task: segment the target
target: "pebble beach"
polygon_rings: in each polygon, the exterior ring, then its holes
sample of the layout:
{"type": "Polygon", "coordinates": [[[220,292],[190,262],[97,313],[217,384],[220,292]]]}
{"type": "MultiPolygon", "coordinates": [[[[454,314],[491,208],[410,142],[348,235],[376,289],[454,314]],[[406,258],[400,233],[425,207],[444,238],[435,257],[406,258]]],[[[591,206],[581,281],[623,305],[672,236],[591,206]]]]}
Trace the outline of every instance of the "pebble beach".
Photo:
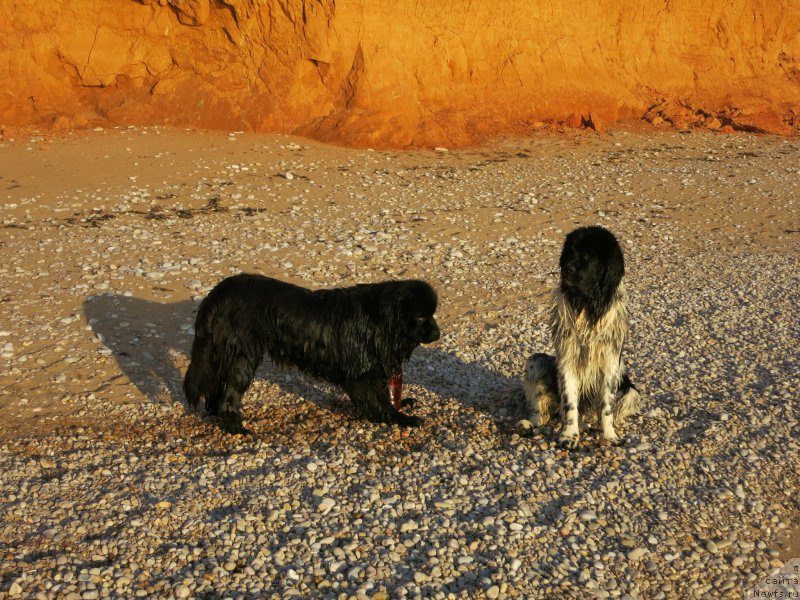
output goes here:
{"type": "Polygon", "coordinates": [[[49,136],[8,130],[0,140],[0,573],[0,598],[534,598],[738,598],[800,553],[800,349],[800,141],[796,138],[698,132],[614,130],[604,135],[581,132],[494,141],[481,148],[400,152],[345,149],[285,136],[130,127],[49,136]],[[441,341],[418,349],[405,369],[404,382],[423,426],[407,429],[359,421],[341,390],[265,361],[242,404],[248,436],[227,436],[209,419],[186,408],[181,389],[197,304],[224,276],[254,271],[316,289],[398,278],[424,278],[438,290],[441,341]],[[632,325],[623,356],[643,397],[643,410],[623,426],[624,445],[613,448],[587,434],[576,451],[561,450],[553,427],[519,435],[521,376],[529,354],[551,351],[546,312],[564,236],[574,227],[596,224],[610,228],[623,246],[632,325]]]}

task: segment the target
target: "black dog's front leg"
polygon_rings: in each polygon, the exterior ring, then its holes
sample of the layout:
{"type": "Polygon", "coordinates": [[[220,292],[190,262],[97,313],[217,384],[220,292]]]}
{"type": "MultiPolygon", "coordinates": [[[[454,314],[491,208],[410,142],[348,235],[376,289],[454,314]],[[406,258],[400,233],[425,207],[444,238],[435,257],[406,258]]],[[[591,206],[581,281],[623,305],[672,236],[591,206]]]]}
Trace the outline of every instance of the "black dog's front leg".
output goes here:
{"type": "Polygon", "coordinates": [[[405,426],[418,426],[422,420],[418,417],[404,414],[397,410],[392,404],[386,380],[378,377],[366,377],[359,380],[347,383],[343,387],[351,399],[358,413],[363,417],[374,422],[380,422],[405,426]]]}
{"type": "Polygon", "coordinates": [[[415,399],[410,397],[402,398],[403,374],[402,370],[398,370],[397,372],[391,374],[389,378],[389,391],[391,404],[397,409],[404,408],[413,409],[415,403],[415,399]]]}

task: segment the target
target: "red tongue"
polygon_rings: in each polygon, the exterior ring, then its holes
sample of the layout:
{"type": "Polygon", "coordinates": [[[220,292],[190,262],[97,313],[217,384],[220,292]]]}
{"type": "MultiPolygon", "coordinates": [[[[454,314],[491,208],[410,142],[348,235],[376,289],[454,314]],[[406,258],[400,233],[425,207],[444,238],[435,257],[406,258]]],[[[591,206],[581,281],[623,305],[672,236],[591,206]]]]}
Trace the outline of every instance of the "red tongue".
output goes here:
{"type": "Polygon", "coordinates": [[[393,373],[389,376],[389,390],[390,400],[395,409],[399,410],[402,398],[402,369],[400,371],[393,373]]]}

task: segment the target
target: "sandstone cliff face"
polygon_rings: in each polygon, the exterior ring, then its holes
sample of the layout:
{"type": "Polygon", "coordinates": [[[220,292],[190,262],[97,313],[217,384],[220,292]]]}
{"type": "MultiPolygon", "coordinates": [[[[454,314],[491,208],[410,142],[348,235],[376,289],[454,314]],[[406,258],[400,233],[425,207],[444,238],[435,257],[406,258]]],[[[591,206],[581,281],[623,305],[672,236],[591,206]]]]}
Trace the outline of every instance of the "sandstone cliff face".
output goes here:
{"type": "Polygon", "coordinates": [[[570,115],[579,122],[612,122],[621,118],[665,119],[677,126],[730,124],[786,134],[800,125],[800,5],[792,0],[761,2],[754,0],[579,0],[570,4],[545,0],[443,0],[438,2],[351,0],[15,0],[0,3],[0,124],[60,125],[150,123],[297,133],[328,141],[366,146],[456,146],[475,142],[492,133],[526,133],[545,119],[564,120],[570,115]]]}

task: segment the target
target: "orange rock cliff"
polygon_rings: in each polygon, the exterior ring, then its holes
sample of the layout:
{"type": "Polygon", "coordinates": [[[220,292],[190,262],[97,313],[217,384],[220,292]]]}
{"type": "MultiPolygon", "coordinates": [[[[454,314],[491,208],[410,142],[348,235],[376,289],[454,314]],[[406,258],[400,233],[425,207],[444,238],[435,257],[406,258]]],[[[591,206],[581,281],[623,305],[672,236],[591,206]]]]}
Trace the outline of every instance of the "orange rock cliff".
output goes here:
{"type": "Polygon", "coordinates": [[[729,0],[580,0],[570,3],[547,0],[386,0],[16,0],[0,3],[0,124],[69,127],[93,124],[156,124],[294,133],[332,142],[372,147],[459,146],[478,142],[491,134],[525,134],[547,121],[598,126],[621,119],[645,117],[655,124],[665,120],[677,127],[704,125],[788,134],[800,128],[800,5],[794,0],[729,0]]]}

